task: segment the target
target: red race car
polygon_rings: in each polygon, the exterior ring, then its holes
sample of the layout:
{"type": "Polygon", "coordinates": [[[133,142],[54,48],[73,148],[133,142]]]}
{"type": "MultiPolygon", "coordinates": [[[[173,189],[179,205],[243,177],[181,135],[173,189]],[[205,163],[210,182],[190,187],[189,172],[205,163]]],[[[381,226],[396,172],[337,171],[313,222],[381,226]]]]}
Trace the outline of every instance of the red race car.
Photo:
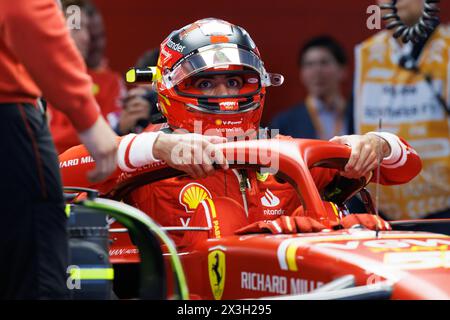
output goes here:
{"type": "MultiPolygon", "coordinates": [[[[169,233],[173,231],[190,233],[195,241],[191,246],[178,248],[178,256],[181,261],[187,281],[190,297],[197,299],[231,299],[260,298],[293,299],[373,298],[410,299],[450,299],[450,237],[442,234],[410,231],[395,231],[396,226],[426,223],[448,223],[448,221],[391,221],[394,231],[373,231],[358,227],[334,231],[329,229],[316,233],[280,235],[260,234],[235,235],[233,230],[222,231],[221,238],[209,237],[213,232],[217,232],[217,225],[212,221],[193,218],[190,227],[162,227],[169,233]]],[[[308,170],[314,167],[343,168],[350,154],[348,147],[323,141],[294,139],[287,141],[263,140],[227,143],[223,147],[228,160],[238,159],[245,160],[231,166],[235,168],[253,168],[270,167],[266,157],[254,156],[272,154],[279,162],[279,175],[296,189],[301,200],[305,214],[319,221],[327,227],[331,225],[330,216],[308,170]]],[[[139,264],[139,253],[123,228],[112,224],[110,231],[111,238],[110,259],[115,266],[117,278],[126,283],[130,277],[135,277],[132,266],[139,264]]],[[[142,185],[183,174],[160,163],[142,168],[139,173],[125,178],[106,197],[121,201],[129,192],[142,185]]],[[[165,253],[167,271],[171,269],[170,254],[165,253]]],[[[229,215],[236,215],[236,219],[240,218],[238,212],[225,212],[229,215]]],[[[373,207],[367,210],[374,214],[373,207]]],[[[174,281],[168,276],[169,284],[174,281]]]]}

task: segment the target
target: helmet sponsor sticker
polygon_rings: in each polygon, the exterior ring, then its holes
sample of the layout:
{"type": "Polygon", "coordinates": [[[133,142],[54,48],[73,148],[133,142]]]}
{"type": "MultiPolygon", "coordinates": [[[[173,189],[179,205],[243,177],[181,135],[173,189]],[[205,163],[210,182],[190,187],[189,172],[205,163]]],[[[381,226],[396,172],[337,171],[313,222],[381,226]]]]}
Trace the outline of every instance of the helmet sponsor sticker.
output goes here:
{"type": "Polygon", "coordinates": [[[224,101],[219,103],[219,107],[221,111],[235,111],[239,110],[239,103],[236,101],[224,101]]]}
{"type": "Polygon", "coordinates": [[[251,84],[255,84],[259,82],[259,79],[255,78],[249,78],[248,77],[247,82],[251,84]]]}
{"type": "Polygon", "coordinates": [[[166,46],[173,50],[180,53],[184,53],[183,52],[186,47],[187,46],[184,46],[179,43],[177,43],[173,41],[170,39],[168,39],[166,46]]]}
{"type": "MultiPolygon", "coordinates": [[[[216,119],[215,122],[214,122],[216,126],[238,126],[242,125],[243,121],[243,120],[234,121],[228,120],[216,119]]],[[[223,132],[229,132],[232,130],[239,130],[239,128],[226,128],[222,130],[226,130],[223,132]]]]}

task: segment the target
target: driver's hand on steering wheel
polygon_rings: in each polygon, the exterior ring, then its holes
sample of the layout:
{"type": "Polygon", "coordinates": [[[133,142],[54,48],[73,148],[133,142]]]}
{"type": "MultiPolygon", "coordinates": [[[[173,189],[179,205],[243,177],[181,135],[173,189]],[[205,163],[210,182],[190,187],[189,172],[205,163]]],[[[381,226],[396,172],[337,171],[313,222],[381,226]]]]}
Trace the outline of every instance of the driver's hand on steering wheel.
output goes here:
{"type": "Polygon", "coordinates": [[[215,136],[207,136],[196,134],[167,134],[161,133],[157,138],[153,146],[153,154],[156,159],[163,160],[171,167],[185,172],[193,178],[196,179],[204,178],[211,175],[215,172],[214,164],[219,165],[222,169],[227,170],[229,166],[224,154],[218,147],[218,144],[227,142],[226,138],[215,136]]]}
{"type": "Polygon", "coordinates": [[[334,137],[329,141],[341,144],[351,146],[351,154],[347,164],[341,174],[343,176],[347,178],[352,178],[354,179],[369,175],[378,165],[383,159],[389,156],[391,152],[391,148],[388,142],[384,139],[376,134],[369,133],[364,135],[347,135],[334,137]]]}

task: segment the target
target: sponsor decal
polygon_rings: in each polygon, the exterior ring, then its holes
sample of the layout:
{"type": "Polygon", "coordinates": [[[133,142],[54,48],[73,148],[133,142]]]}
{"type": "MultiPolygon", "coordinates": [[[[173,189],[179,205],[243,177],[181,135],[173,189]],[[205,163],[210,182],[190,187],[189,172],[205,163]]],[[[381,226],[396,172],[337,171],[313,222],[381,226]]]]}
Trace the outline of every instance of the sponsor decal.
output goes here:
{"type": "Polygon", "coordinates": [[[204,203],[203,201],[203,206],[205,210],[206,215],[211,217],[211,224],[208,220],[208,227],[213,228],[214,236],[217,240],[221,238],[221,233],[219,219],[218,221],[215,205],[211,198],[206,198],[204,203]]]}
{"type": "Polygon", "coordinates": [[[408,270],[428,269],[443,268],[450,268],[450,251],[433,251],[429,252],[392,252],[384,254],[384,264],[397,269],[408,270]]]}
{"type": "Polygon", "coordinates": [[[95,162],[95,160],[90,156],[84,156],[86,157],[82,157],[81,160],[81,164],[85,164],[95,162]]]}
{"type": "Polygon", "coordinates": [[[255,84],[259,82],[260,81],[256,78],[248,78],[247,82],[251,84],[255,84]]]}
{"type": "Polygon", "coordinates": [[[226,120],[216,119],[215,122],[215,124],[219,126],[220,125],[230,126],[237,125],[241,125],[243,121],[241,120],[236,121],[232,121],[226,120]]]}
{"type": "Polygon", "coordinates": [[[165,49],[166,45],[163,45],[161,50],[162,62],[165,63],[172,58],[172,54],[165,49]]]}
{"type": "Polygon", "coordinates": [[[280,199],[276,196],[268,189],[267,188],[265,194],[262,198],[261,196],[261,202],[263,206],[268,207],[275,207],[279,205],[280,203],[280,199]]]}
{"type": "Polygon", "coordinates": [[[226,260],[225,253],[220,250],[214,250],[208,254],[208,264],[209,278],[212,292],[215,300],[221,300],[223,293],[225,284],[226,268],[226,260]]]}
{"type": "Polygon", "coordinates": [[[168,47],[173,50],[180,53],[184,53],[183,52],[186,47],[186,46],[181,45],[180,43],[176,43],[170,39],[169,38],[166,44],[167,46],[168,47]]]}
{"type": "Polygon", "coordinates": [[[69,167],[76,166],[80,164],[87,164],[96,161],[90,156],[87,156],[79,158],[73,159],[72,159],[60,162],[59,165],[60,168],[64,168],[69,167]]]}
{"type": "Polygon", "coordinates": [[[298,248],[303,246],[307,246],[311,243],[315,243],[315,246],[341,250],[356,250],[362,247],[368,249],[373,252],[388,252],[411,253],[431,250],[445,254],[449,252],[448,247],[450,244],[450,237],[442,235],[443,236],[434,235],[430,240],[429,235],[417,235],[413,236],[408,239],[404,239],[405,235],[383,235],[383,239],[373,240],[373,236],[367,236],[374,233],[370,231],[365,231],[358,234],[352,234],[351,237],[358,239],[347,241],[350,235],[322,236],[306,238],[299,238],[287,239],[281,242],[277,250],[277,255],[280,268],[287,271],[298,271],[298,265],[296,257],[296,253],[298,248]]]}
{"type": "Polygon", "coordinates": [[[361,247],[366,247],[371,251],[376,253],[381,252],[406,252],[429,251],[447,251],[450,245],[450,240],[438,239],[382,239],[384,240],[356,241],[348,241],[344,243],[320,243],[316,246],[338,249],[345,250],[355,250],[361,247]]]}
{"type": "Polygon", "coordinates": [[[275,216],[282,215],[286,212],[285,211],[284,209],[280,208],[275,209],[279,204],[280,206],[280,199],[276,196],[268,189],[267,189],[263,197],[261,197],[261,204],[266,207],[272,208],[275,208],[274,209],[265,209],[263,210],[263,214],[267,216],[275,216]]]}
{"type": "Polygon", "coordinates": [[[62,168],[68,167],[75,166],[79,164],[79,159],[70,159],[72,160],[63,161],[59,163],[59,167],[62,168]]]}
{"type": "Polygon", "coordinates": [[[239,110],[239,103],[236,101],[224,101],[219,103],[219,107],[221,111],[234,111],[239,110]]]}
{"type": "Polygon", "coordinates": [[[179,202],[185,209],[186,213],[191,213],[195,211],[200,203],[201,202],[206,199],[212,199],[211,194],[207,188],[202,185],[198,183],[189,183],[182,189],[179,195],[179,202]]]}
{"type": "Polygon", "coordinates": [[[240,125],[242,124],[242,120],[238,120],[240,121],[222,121],[222,124],[225,125],[229,126],[232,125],[240,125]]]}
{"type": "Polygon", "coordinates": [[[109,251],[109,255],[110,257],[115,256],[134,255],[139,253],[138,249],[132,248],[134,249],[129,248],[131,249],[110,249],[109,251]]]}
{"type": "Polygon", "coordinates": [[[285,212],[285,210],[280,208],[281,209],[265,209],[263,210],[263,214],[267,216],[279,216],[284,214],[285,212]]]}
{"type": "Polygon", "coordinates": [[[323,282],[297,278],[290,278],[283,276],[249,272],[241,272],[241,289],[260,292],[265,292],[271,294],[283,295],[290,294],[302,294],[307,293],[316,289],[323,285],[323,282]]]}

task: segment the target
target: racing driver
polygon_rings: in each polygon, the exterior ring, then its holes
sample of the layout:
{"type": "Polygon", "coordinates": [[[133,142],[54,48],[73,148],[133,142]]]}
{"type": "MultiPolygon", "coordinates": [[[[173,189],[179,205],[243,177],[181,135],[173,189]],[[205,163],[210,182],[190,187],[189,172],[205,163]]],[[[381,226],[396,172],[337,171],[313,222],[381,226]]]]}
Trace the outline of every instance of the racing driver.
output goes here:
{"type": "MultiPolygon", "coordinates": [[[[65,185],[73,185],[94,187],[105,193],[116,184],[120,176],[159,159],[167,160],[171,144],[164,148],[155,148],[159,139],[164,138],[168,135],[179,136],[174,130],[216,136],[225,136],[228,140],[238,137],[255,138],[262,131],[259,127],[267,87],[282,85],[283,76],[266,72],[259,51],[247,32],[243,28],[218,19],[209,18],[200,20],[173,32],[162,42],[154,79],[158,93],[159,109],[168,121],[159,129],[154,147],[146,147],[143,142],[146,135],[155,135],[155,132],[146,132],[139,135],[130,134],[122,138],[119,147],[119,169],[103,184],[90,185],[79,171],[90,169],[76,160],[88,155],[82,146],[72,148],[60,156],[60,165],[65,185]]],[[[240,229],[240,233],[264,231],[283,233],[318,231],[325,227],[308,217],[301,216],[300,202],[294,189],[287,183],[281,182],[271,174],[262,174],[253,170],[238,170],[234,169],[215,171],[211,168],[206,170],[188,172],[190,176],[172,178],[139,187],[129,194],[125,201],[148,214],[163,226],[196,226],[200,223],[211,224],[211,217],[199,218],[211,213],[218,217],[221,225],[221,233],[210,232],[209,237],[220,237],[240,229]]],[[[324,189],[338,173],[348,178],[363,178],[373,171],[381,160],[378,180],[381,184],[390,185],[405,183],[415,177],[421,169],[421,160],[413,149],[404,141],[393,134],[383,132],[360,135],[334,137],[331,142],[349,145],[352,150],[350,158],[343,172],[325,168],[313,168],[311,173],[319,191],[324,189]]],[[[382,230],[391,229],[387,223],[374,215],[366,214],[351,215],[341,216],[340,225],[346,228],[356,224],[361,224],[368,228],[382,230]]],[[[174,234],[173,238],[178,245],[186,242],[182,238],[184,233],[174,234]]],[[[377,175],[373,174],[370,181],[375,181],[377,175]]]]}

